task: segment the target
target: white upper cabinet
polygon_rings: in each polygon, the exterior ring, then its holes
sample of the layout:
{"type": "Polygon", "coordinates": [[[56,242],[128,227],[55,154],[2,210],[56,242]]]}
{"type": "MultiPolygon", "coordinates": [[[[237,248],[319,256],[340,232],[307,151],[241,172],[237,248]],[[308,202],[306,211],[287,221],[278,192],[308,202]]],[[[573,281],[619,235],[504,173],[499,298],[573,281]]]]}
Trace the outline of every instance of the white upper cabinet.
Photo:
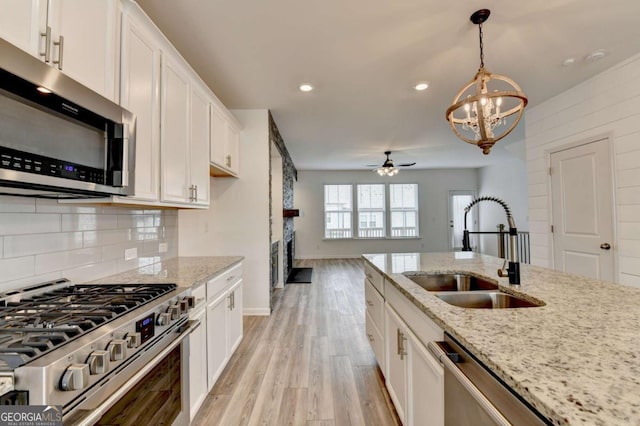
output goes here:
{"type": "Polygon", "coordinates": [[[120,100],[123,107],[135,114],[136,118],[136,149],[135,196],[129,199],[152,201],[158,202],[160,185],[159,165],[160,159],[160,112],[159,93],[160,71],[160,51],[157,33],[155,35],[152,27],[136,9],[132,8],[123,13],[122,23],[120,100]]]}
{"type": "Polygon", "coordinates": [[[116,100],[116,91],[117,49],[119,38],[117,21],[118,13],[116,0],[0,0],[0,36],[36,57],[57,68],[74,79],[111,100],[116,100]]]}
{"type": "Polygon", "coordinates": [[[210,107],[208,98],[205,92],[194,82],[192,85],[191,98],[191,130],[189,147],[190,153],[190,182],[189,186],[190,190],[190,201],[195,204],[209,206],[209,183],[208,162],[210,134],[209,129],[209,115],[210,107]]]}
{"type": "Polygon", "coordinates": [[[211,110],[211,141],[210,150],[211,176],[238,176],[239,170],[239,127],[236,121],[229,112],[223,109],[214,103],[211,110]]]}
{"type": "Polygon", "coordinates": [[[163,53],[162,58],[161,111],[161,200],[170,202],[189,203],[192,196],[190,184],[189,168],[190,156],[189,152],[190,96],[190,85],[188,73],[169,55],[163,53]]]}

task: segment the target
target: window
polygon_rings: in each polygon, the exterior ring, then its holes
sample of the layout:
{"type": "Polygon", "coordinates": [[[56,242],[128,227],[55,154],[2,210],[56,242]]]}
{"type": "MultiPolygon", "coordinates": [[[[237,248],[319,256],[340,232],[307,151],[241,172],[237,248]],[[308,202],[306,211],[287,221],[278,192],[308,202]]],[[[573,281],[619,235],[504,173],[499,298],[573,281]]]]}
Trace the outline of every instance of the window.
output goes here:
{"type": "Polygon", "coordinates": [[[324,192],[325,228],[325,238],[330,239],[353,238],[352,225],[352,185],[348,184],[346,185],[324,185],[324,192]]]}
{"type": "Polygon", "coordinates": [[[419,215],[418,192],[418,184],[326,184],[324,189],[325,239],[374,238],[405,238],[418,237],[419,233],[418,220],[419,215]]]}
{"type": "MultiPolygon", "coordinates": [[[[450,191],[449,195],[450,235],[450,248],[455,251],[460,250],[462,246],[465,213],[464,209],[475,197],[475,191],[450,191]]],[[[473,208],[468,212],[467,219],[467,228],[471,231],[475,230],[475,225],[476,221],[474,217],[475,213],[473,208]]],[[[472,240],[472,246],[475,246],[475,242],[472,240]]]]}
{"type": "Polygon", "coordinates": [[[366,184],[364,185],[357,185],[358,232],[358,237],[363,238],[383,238],[386,236],[385,229],[385,184],[366,184]]]}
{"type": "Polygon", "coordinates": [[[414,237],[418,236],[418,201],[417,184],[389,184],[390,200],[391,230],[391,237],[414,237]]]}

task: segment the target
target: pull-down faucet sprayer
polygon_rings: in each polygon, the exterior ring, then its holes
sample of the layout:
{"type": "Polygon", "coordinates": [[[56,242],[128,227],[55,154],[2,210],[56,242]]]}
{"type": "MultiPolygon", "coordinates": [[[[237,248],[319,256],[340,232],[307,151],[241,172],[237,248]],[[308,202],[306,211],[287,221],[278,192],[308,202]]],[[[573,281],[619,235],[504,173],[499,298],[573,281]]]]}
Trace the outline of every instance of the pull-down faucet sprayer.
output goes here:
{"type": "Polygon", "coordinates": [[[471,251],[469,236],[469,232],[467,228],[467,214],[474,205],[482,201],[492,201],[498,203],[504,208],[509,226],[509,245],[508,268],[504,268],[508,263],[506,258],[502,268],[497,270],[500,277],[509,276],[509,284],[520,284],[520,267],[517,249],[517,229],[509,207],[504,201],[496,197],[485,196],[474,199],[470,204],[465,207],[463,241],[463,246],[462,251],[471,251]]]}

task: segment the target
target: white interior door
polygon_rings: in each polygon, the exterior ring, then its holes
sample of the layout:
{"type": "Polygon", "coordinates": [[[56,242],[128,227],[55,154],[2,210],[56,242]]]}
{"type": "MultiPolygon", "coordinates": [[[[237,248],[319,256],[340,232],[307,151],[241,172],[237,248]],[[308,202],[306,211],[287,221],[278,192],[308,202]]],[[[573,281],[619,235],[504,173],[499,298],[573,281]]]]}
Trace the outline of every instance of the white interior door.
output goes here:
{"type": "Polygon", "coordinates": [[[595,141],[551,154],[552,217],[553,233],[554,264],[556,269],[608,281],[614,281],[613,232],[613,209],[611,168],[608,138],[595,141]]]}
{"type": "MultiPolygon", "coordinates": [[[[454,190],[449,192],[449,246],[451,251],[458,251],[462,249],[462,245],[464,226],[464,209],[469,203],[475,199],[475,191],[467,190],[454,190]]],[[[477,219],[475,215],[476,208],[472,208],[467,215],[467,229],[474,232],[477,228],[477,219]]],[[[470,241],[473,248],[475,246],[473,236],[470,241]]]]}

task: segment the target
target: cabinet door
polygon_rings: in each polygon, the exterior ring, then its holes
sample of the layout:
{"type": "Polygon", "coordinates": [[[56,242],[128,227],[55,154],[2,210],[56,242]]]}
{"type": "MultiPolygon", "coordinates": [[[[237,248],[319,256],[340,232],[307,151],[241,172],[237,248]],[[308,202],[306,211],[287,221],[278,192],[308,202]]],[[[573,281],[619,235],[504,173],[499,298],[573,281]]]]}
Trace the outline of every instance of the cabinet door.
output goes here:
{"type": "Polygon", "coordinates": [[[232,286],[229,292],[231,296],[231,307],[229,313],[229,332],[228,349],[229,357],[238,348],[243,336],[243,305],[242,300],[243,294],[242,279],[232,286]]]}
{"type": "Polygon", "coordinates": [[[228,328],[228,307],[229,301],[228,294],[225,292],[208,304],[207,311],[207,376],[208,390],[211,390],[226,364],[228,359],[227,346],[228,336],[227,332],[228,328]]]}
{"type": "Polygon", "coordinates": [[[46,25],[46,12],[47,0],[0,0],[0,37],[33,55],[44,60],[44,56],[38,55],[41,49],[43,53],[45,48],[44,37],[40,37],[40,31],[44,32],[46,25]]]}
{"type": "Polygon", "coordinates": [[[239,159],[240,141],[239,130],[234,126],[229,124],[228,128],[227,149],[227,156],[225,159],[227,165],[230,171],[237,175],[239,172],[239,159]]]}
{"type": "Polygon", "coordinates": [[[409,332],[407,346],[408,372],[407,376],[408,386],[407,405],[408,411],[407,416],[409,425],[422,426],[444,426],[444,371],[443,367],[411,332],[409,332]]]}
{"type": "Polygon", "coordinates": [[[189,139],[189,95],[190,89],[187,74],[169,55],[163,54],[161,58],[162,62],[161,125],[161,197],[162,201],[189,203],[189,149],[188,145],[189,139]]]}
{"type": "Polygon", "coordinates": [[[386,373],[386,384],[388,391],[399,417],[403,424],[406,424],[407,388],[406,378],[407,376],[407,355],[406,351],[407,343],[407,337],[406,326],[402,320],[387,303],[385,306],[385,343],[386,373]]]}
{"type": "Polygon", "coordinates": [[[189,337],[189,379],[190,419],[192,420],[208,393],[207,380],[201,372],[207,371],[207,338],[206,309],[202,309],[201,313],[193,318],[201,322],[200,326],[193,331],[189,337]]]}
{"type": "Polygon", "coordinates": [[[190,179],[189,186],[193,204],[204,205],[209,205],[209,126],[209,102],[206,95],[194,85],[191,94],[190,157],[190,179]]]}
{"type": "Polygon", "coordinates": [[[211,110],[211,135],[210,158],[210,162],[222,167],[229,168],[226,166],[227,148],[227,140],[229,136],[229,128],[226,117],[222,111],[215,105],[212,105],[211,110]]]}
{"type": "Polygon", "coordinates": [[[131,14],[124,13],[122,23],[121,68],[121,93],[120,97],[121,105],[136,115],[136,152],[135,187],[135,199],[154,201],[159,201],[160,131],[159,78],[160,70],[160,51],[151,28],[152,22],[142,22],[131,14]]]}
{"type": "Polygon", "coordinates": [[[51,46],[52,61],[60,61],[56,66],[69,76],[111,100],[116,100],[115,82],[116,68],[116,53],[119,37],[117,30],[117,2],[113,0],[90,1],[84,0],[49,0],[49,8],[48,23],[52,30],[52,43],[59,43],[63,36],[63,43],[51,46]]]}

